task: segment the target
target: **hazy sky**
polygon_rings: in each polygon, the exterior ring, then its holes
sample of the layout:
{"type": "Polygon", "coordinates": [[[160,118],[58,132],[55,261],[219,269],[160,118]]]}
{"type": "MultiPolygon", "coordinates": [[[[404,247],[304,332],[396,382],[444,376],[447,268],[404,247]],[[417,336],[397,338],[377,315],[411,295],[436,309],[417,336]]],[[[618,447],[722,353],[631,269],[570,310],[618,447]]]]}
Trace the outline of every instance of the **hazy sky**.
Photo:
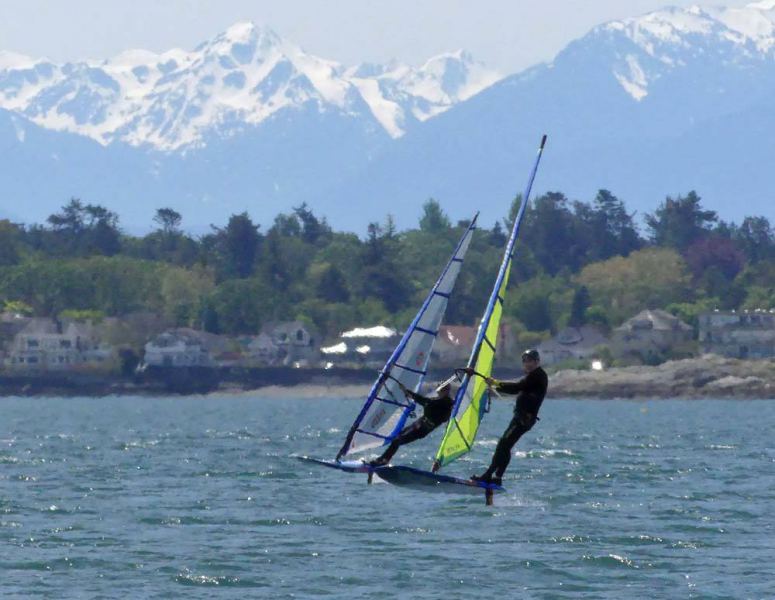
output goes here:
{"type": "Polygon", "coordinates": [[[603,21],[646,13],[668,4],[676,6],[701,5],[745,5],[744,0],[543,0],[274,0],[0,0],[0,48],[59,61],[108,57],[130,47],[158,51],[179,47],[190,49],[239,20],[250,20],[273,27],[278,33],[315,54],[349,64],[366,61],[383,62],[393,58],[416,64],[439,52],[465,48],[487,64],[504,72],[512,72],[551,57],[567,43],[603,21]]]}

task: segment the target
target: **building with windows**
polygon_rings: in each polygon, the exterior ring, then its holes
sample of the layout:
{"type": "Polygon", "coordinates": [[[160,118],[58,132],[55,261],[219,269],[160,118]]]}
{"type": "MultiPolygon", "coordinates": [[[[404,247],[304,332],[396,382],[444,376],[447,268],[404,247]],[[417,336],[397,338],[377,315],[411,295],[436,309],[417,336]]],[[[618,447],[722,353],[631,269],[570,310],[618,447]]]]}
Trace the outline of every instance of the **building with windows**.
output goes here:
{"type": "Polygon", "coordinates": [[[755,310],[738,312],[730,311],[726,312],[718,311],[702,314],[699,318],[699,343],[703,352],[728,357],[744,359],[749,358],[770,358],[775,357],[775,310],[755,310]]]}
{"type": "Polygon", "coordinates": [[[634,355],[646,360],[657,359],[669,352],[692,340],[694,335],[693,328],[673,315],[660,309],[642,311],[613,330],[611,338],[611,347],[615,354],[621,356],[634,355]]]}
{"type": "Polygon", "coordinates": [[[92,324],[70,321],[65,324],[48,318],[30,318],[19,332],[15,335],[9,348],[5,362],[8,369],[14,371],[64,371],[86,366],[98,366],[111,360],[115,354],[113,348],[106,344],[99,342],[92,324]]]}

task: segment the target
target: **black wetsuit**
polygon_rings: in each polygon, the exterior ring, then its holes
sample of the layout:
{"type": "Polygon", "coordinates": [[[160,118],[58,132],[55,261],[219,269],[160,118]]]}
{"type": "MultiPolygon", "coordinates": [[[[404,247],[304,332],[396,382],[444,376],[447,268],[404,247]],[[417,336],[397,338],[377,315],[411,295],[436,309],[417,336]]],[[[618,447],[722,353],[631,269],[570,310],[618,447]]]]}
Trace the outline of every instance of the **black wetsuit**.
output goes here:
{"type": "Polygon", "coordinates": [[[377,462],[387,464],[401,445],[408,444],[425,437],[439,426],[447,421],[450,417],[455,400],[449,395],[438,398],[429,398],[407,390],[407,395],[423,407],[423,416],[418,419],[404,429],[391,443],[377,462]]]}
{"type": "Polygon", "coordinates": [[[535,424],[538,419],[538,413],[547,391],[548,383],[548,377],[546,373],[541,367],[537,367],[518,381],[498,383],[494,388],[500,393],[517,395],[513,418],[498,443],[490,466],[485,474],[485,479],[494,475],[498,478],[502,477],[511,459],[511,450],[523,434],[530,430],[535,424]]]}

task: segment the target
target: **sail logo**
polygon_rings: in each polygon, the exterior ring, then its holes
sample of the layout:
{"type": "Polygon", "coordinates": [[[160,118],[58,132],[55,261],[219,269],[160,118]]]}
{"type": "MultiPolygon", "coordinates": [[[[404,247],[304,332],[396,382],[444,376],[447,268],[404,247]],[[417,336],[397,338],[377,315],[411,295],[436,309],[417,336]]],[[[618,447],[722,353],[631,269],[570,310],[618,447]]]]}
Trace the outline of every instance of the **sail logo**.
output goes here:
{"type": "Polygon", "coordinates": [[[417,355],[417,357],[415,361],[415,366],[420,367],[424,364],[425,359],[426,355],[423,351],[420,351],[417,355]]]}

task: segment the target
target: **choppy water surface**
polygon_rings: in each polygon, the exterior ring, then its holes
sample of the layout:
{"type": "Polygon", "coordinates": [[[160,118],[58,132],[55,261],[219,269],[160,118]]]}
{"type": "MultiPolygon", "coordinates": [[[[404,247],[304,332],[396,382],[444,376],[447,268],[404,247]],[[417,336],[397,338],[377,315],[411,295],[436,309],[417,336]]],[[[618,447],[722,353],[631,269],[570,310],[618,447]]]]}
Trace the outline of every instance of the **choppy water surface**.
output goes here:
{"type": "MultiPolygon", "coordinates": [[[[424,494],[383,484],[367,486],[364,478],[302,464],[292,454],[332,457],[360,403],[353,400],[255,398],[2,399],[0,408],[0,595],[62,597],[196,597],[469,598],[474,597],[587,598],[771,598],[775,596],[775,441],[775,401],[546,401],[540,424],[521,441],[505,482],[509,491],[488,508],[479,497],[424,494]]],[[[510,415],[510,404],[497,404],[483,426],[480,447],[448,472],[467,475],[483,467],[510,415]]],[[[397,461],[427,467],[440,432],[398,454],[397,461]]]]}

